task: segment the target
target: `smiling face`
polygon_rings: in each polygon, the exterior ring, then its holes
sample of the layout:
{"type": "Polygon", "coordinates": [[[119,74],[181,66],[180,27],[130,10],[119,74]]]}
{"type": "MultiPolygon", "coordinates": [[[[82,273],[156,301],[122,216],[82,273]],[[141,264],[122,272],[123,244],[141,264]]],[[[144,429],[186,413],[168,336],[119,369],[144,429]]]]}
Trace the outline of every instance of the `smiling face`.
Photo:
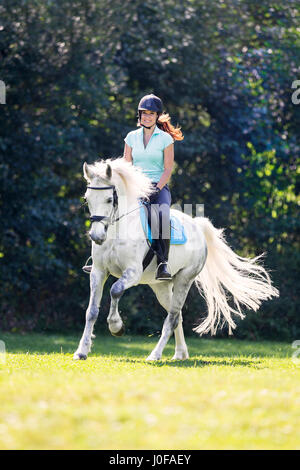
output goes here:
{"type": "Polygon", "coordinates": [[[142,110],[141,113],[141,124],[146,126],[147,127],[151,127],[155,125],[156,125],[157,116],[158,116],[157,112],[146,110],[142,110]]]}

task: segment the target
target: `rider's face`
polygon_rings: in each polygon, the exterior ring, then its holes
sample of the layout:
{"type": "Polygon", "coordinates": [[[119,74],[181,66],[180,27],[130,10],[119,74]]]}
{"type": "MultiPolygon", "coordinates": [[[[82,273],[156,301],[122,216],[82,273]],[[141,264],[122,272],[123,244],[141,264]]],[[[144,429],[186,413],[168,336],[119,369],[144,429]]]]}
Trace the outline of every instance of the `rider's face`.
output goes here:
{"type": "Polygon", "coordinates": [[[142,110],[141,115],[141,124],[142,124],[148,127],[151,127],[156,124],[157,116],[157,112],[150,111],[148,110],[142,110]]]}

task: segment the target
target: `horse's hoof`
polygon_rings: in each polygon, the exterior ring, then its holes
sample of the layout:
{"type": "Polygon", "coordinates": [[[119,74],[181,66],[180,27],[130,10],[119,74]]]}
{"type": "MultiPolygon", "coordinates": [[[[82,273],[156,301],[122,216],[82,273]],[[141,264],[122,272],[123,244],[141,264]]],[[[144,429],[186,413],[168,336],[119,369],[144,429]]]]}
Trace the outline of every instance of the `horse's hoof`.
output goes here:
{"type": "Polygon", "coordinates": [[[180,352],[176,352],[172,358],[172,360],[185,360],[189,359],[189,355],[188,352],[184,351],[178,351],[180,352]]]}
{"type": "Polygon", "coordinates": [[[124,323],[121,328],[118,332],[113,333],[113,332],[110,333],[114,336],[115,336],[119,337],[123,335],[125,331],[125,328],[124,323]]]}
{"type": "Polygon", "coordinates": [[[186,357],[178,356],[174,355],[172,358],[172,360],[181,361],[188,360],[189,358],[190,357],[186,357]]]}
{"type": "Polygon", "coordinates": [[[86,355],[79,353],[75,353],[73,357],[74,360],[85,360],[87,359],[87,355],[86,355]]]}
{"type": "Polygon", "coordinates": [[[146,359],[147,362],[152,362],[159,361],[161,360],[161,356],[156,355],[151,353],[146,359]]]}

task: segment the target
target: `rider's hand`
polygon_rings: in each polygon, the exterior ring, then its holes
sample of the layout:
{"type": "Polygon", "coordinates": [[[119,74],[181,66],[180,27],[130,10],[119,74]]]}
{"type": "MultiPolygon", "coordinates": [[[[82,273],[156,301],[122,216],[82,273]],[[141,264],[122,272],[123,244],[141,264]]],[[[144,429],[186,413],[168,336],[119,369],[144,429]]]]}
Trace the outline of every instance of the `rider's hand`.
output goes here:
{"type": "Polygon", "coordinates": [[[156,186],[154,191],[152,193],[149,198],[150,198],[150,203],[154,203],[153,202],[158,196],[161,190],[160,188],[156,186]]]}

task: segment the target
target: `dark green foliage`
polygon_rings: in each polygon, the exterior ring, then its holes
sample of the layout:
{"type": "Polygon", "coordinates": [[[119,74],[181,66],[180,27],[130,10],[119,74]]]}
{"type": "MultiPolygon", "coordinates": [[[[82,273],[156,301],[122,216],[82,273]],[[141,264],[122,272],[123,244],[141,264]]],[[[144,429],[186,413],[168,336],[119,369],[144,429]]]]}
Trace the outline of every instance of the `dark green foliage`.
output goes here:
{"type": "MultiPolygon", "coordinates": [[[[82,175],[82,162],[122,155],[125,134],[136,127],[137,102],[144,94],[152,92],[161,96],[174,124],[180,123],[185,140],[175,144],[176,165],[171,184],[173,203],[204,203],[206,216],[218,227],[226,227],[225,235],[232,248],[242,256],[252,256],[266,251],[265,264],[281,294],[280,298],[264,303],[259,313],[251,313],[239,324],[236,334],[243,338],[279,338],[295,339],[300,333],[299,317],[297,313],[299,265],[297,166],[299,162],[299,144],[300,106],[292,103],[292,81],[300,79],[299,60],[300,56],[299,7],[295,2],[249,1],[172,0],[144,1],[66,0],[62,2],[34,0],[4,0],[0,6],[0,79],[6,83],[6,105],[0,105],[0,131],[1,227],[0,231],[1,293],[1,328],[9,330],[52,330],[82,328],[89,294],[88,278],[80,270],[89,254],[91,244],[86,236],[88,213],[80,204],[85,185],[82,175]]],[[[130,333],[159,334],[164,314],[148,286],[138,286],[124,294],[120,307],[130,333]]],[[[197,324],[206,307],[196,290],[192,288],[183,311],[187,333],[197,324]]],[[[109,308],[109,288],[113,281],[111,277],[106,284],[97,329],[106,328],[106,318],[109,308]]]]}

